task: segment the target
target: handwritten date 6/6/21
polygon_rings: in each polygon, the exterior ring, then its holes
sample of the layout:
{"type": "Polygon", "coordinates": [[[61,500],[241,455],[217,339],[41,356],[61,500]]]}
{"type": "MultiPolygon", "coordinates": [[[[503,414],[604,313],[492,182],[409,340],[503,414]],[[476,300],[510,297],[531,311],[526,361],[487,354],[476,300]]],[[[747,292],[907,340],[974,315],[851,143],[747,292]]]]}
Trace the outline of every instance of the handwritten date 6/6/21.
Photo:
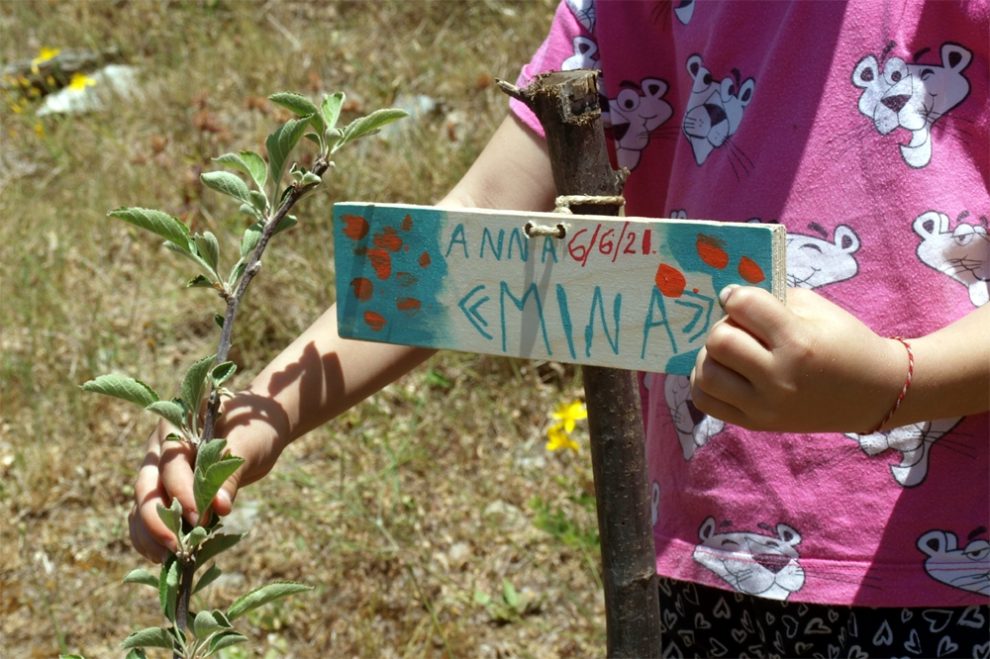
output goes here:
{"type": "Polygon", "coordinates": [[[582,228],[572,233],[567,243],[567,252],[572,259],[584,267],[593,253],[606,257],[614,263],[620,255],[647,255],[655,253],[652,246],[652,231],[648,229],[638,230],[630,226],[630,222],[624,222],[620,228],[613,223],[605,224],[597,224],[594,228],[588,227],[582,228]]]}

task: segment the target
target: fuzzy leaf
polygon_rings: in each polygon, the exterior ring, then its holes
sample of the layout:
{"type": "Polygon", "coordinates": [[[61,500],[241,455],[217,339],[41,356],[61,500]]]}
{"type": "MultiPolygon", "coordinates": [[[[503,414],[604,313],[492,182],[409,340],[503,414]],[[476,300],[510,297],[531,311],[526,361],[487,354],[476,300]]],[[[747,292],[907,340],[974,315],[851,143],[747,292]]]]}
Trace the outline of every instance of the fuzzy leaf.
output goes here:
{"type": "Polygon", "coordinates": [[[108,212],[109,216],[121,219],[129,223],[150,231],[181,247],[188,246],[189,231],[185,224],[168,214],[157,210],[133,207],[131,208],[121,208],[108,212]]]}
{"type": "Polygon", "coordinates": [[[335,127],[340,115],[341,109],[345,99],[344,92],[336,92],[336,93],[324,96],[321,103],[320,112],[326,126],[326,130],[331,130],[335,127]]]}
{"type": "MultiPolygon", "coordinates": [[[[194,594],[205,588],[222,575],[222,571],[214,563],[206,570],[198,580],[191,593],[194,594]]],[[[204,559],[202,557],[202,549],[197,554],[196,559],[198,563],[202,563],[204,559]]]]}
{"type": "Polygon", "coordinates": [[[305,132],[309,121],[307,117],[297,119],[291,119],[268,136],[266,143],[269,159],[269,178],[277,189],[287,160],[290,153],[305,132]]]}
{"type": "Polygon", "coordinates": [[[170,423],[179,428],[187,428],[189,424],[186,417],[187,411],[181,400],[178,399],[170,401],[160,400],[149,405],[144,409],[158,415],[166,420],[170,423]]]}
{"type": "Polygon", "coordinates": [[[179,578],[179,566],[177,561],[174,556],[169,556],[166,560],[161,569],[158,587],[162,614],[169,620],[174,622],[176,601],[179,578]]]}
{"type": "Polygon", "coordinates": [[[251,203],[251,198],[249,189],[244,181],[238,176],[230,172],[221,170],[203,173],[201,176],[203,183],[216,191],[239,200],[245,203],[251,203]]]}
{"type": "Polygon", "coordinates": [[[204,470],[198,467],[194,474],[194,494],[197,510],[201,515],[208,509],[217,493],[227,478],[233,474],[244,462],[244,458],[234,457],[228,457],[214,463],[204,470]]]}
{"type": "Polygon", "coordinates": [[[197,553],[197,564],[204,564],[211,559],[220,553],[236,545],[247,534],[230,534],[218,533],[204,542],[197,553]]]}
{"type": "Polygon", "coordinates": [[[184,543],[187,549],[195,550],[206,538],[209,532],[204,528],[200,526],[196,526],[187,534],[184,540],[184,543]]]}
{"type": "Polygon", "coordinates": [[[182,521],[182,505],[176,497],[168,508],[159,503],[156,507],[157,513],[159,517],[168,529],[178,537],[181,531],[182,521]]]}
{"type": "Polygon", "coordinates": [[[238,153],[228,153],[213,159],[217,163],[240,170],[248,174],[252,179],[260,190],[263,190],[267,179],[267,166],[263,158],[255,152],[249,151],[242,151],[238,153]]]}
{"type": "Polygon", "coordinates": [[[173,649],[173,637],[168,629],[159,627],[151,627],[130,634],[122,643],[122,649],[128,649],[142,647],[152,647],[173,649]]]}
{"type": "Polygon", "coordinates": [[[205,231],[201,234],[197,234],[194,239],[198,252],[205,262],[211,266],[212,270],[216,270],[219,264],[219,243],[215,235],[209,231],[205,231]]]}
{"type": "Polygon", "coordinates": [[[201,445],[198,449],[195,466],[196,471],[204,471],[221,458],[223,452],[226,447],[226,440],[221,438],[217,438],[211,440],[205,444],[201,445]]]}
{"type": "Polygon", "coordinates": [[[142,568],[137,568],[128,573],[123,579],[123,583],[133,583],[145,585],[157,588],[158,586],[158,577],[156,577],[148,571],[142,568]]]}
{"type": "Polygon", "coordinates": [[[276,235],[291,228],[297,224],[298,220],[296,216],[287,214],[280,219],[272,235],[276,235]]]}
{"type": "Polygon", "coordinates": [[[240,251],[242,257],[246,257],[254,250],[261,238],[262,234],[262,227],[261,223],[255,223],[245,230],[241,240],[240,251]]]}
{"type": "Polygon", "coordinates": [[[202,639],[206,637],[210,634],[222,628],[222,627],[217,621],[212,613],[206,610],[198,612],[193,622],[193,632],[197,639],[202,639]]]}
{"type": "Polygon", "coordinates": [[[395,108],[378,109],[365,116],[354,120],[345,127],[339,146],[375,132],[390,123],[407,116],[407,111],[395,108]]]}
{"type": "Polygon", "coordinates": [[[181,397],[189,410],[199,410],[202,399],[205,389],[206,379],[210,369],[215,359],[215,355],[210,355],[195,362],[187,371],[184,377],[181,387],[181,397]]]}
{"type": "Polygon", "coordinates": [[[279,92],[269,96],[269,100],[288,109],[300,117],[306,117],[318,113],[316,106],[306,97],[296,93],[288,92],[279,92]]]}
{"type": "Polygon", "coordinates": [[[244,636],[236,632],[231,631],[225,633],[219,634],[212,639],[210,643],[210,655],[221,649],[240,643],[246,642],[248,639],[244,636]]]}
{"type": "Polygon", "coordinates": [[[237,367],[235,363],[231,361],[226,361],[213,367],[210,372],[210,376],[213,386],[217,388],[221,387],[226,381],[236,373],[237,367]]]}
{"type": "Polygon", "coordinates": [[[247,266],[247,262],[241,258],[231,271],[227,283],[229,289],[233,290],[245,271],[247,266]]]}
{"type": "Polygon", "coordinates": [[[275,600],[300,592],[311,590],[311,586],[290,582],[276,582],[260,587],[237,599],[227,610],[227,615],[232,621],[249,611],[275,600]]]}
{"type": "Polygon", "coordinates": [[[100,376],[81,385],[82,390],[110,396],[129,401],[142,407],[146,407],[159,400],[158,394],[143,382],[127,376],[116,374],[109,374],[100,376]]]}
{"type": "Polygon", "coordinates": [[[315,129],[321,133],[325,130],[324,120],[317,107],[306,97],[295,93],[285,92],[279,92],[268,97],[271,101],[288,109],[298,116],[309,119],[315,129]]]}

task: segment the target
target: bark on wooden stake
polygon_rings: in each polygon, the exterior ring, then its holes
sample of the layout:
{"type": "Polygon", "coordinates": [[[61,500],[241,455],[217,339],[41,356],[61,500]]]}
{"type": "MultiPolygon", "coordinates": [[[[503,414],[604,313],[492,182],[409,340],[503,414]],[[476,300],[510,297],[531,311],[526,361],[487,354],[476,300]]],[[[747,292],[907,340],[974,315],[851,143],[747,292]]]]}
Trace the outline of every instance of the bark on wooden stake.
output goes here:
{"type": "MultiPolygon", "coordinates": [[[[609,657],[658,657],[660,652],[660,617],[642,423],[638,394],[631,372],[588,366],[583,368],[602,557],[606,612],[607,651],[609,657]]],[[[608,158],[599,103],[596,71],[571,71],[542,74],[524,89],[499,81],[500,88],[532,109],[545,130],[557,195],[620,196],[626,173],[613,171],[608,158]]],[[[580,204],[571,206],[574,213],[618,216],[619,205],[580,204]]]]}

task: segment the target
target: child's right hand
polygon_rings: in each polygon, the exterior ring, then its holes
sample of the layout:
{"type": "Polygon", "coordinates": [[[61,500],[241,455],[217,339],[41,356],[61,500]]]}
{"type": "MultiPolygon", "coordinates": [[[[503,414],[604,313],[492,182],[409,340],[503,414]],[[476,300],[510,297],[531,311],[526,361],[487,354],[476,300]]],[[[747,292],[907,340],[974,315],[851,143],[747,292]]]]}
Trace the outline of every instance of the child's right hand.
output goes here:
{"type": "MultiPolygon", "coordinates": [[[[132,544],[138,552],[153,562],[162,562],[169,552],[177,550],[176,538],[158,516],[157,505],[168,507],[174,498],[180,501],[187,520],[194,524],[199,518],[193,495],[193,471],[194,455],[189,444],[163,440],[172,429],[164,421],[151,433],[135,485],[135,502],[129,515],[129,525],[132,544]]],[[[279,429],[283,424],[284,413],[269,400],[248,392],[243,392],[223,403],[223,414],[217,424],[216,436],[225,437],[231,454],[242,458],[246,461],[224,484],[212,503],[212,510],[222,516],[229,514],[238,489],[262,478],[270,471],[284,447],[279,429]]]]}

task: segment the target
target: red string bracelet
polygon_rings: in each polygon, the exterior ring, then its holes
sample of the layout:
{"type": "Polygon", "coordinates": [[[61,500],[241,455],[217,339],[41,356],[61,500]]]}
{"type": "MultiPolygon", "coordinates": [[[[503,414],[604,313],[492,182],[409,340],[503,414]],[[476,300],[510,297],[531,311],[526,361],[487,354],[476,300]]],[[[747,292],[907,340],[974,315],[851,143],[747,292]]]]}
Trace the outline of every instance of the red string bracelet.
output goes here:
{"type": "Polygon", "coordinates": [[[906,396],[912,382],[914,367],[914,355],[910,344],[900,336],[890,337],[890,338],[899,342],[905,347],[908,357],[908,365],[907,374],[899,395],[891,408],[878,424],[866,434],[872,434],[878,431],[891,419],[898,409],[906,396]]]}

